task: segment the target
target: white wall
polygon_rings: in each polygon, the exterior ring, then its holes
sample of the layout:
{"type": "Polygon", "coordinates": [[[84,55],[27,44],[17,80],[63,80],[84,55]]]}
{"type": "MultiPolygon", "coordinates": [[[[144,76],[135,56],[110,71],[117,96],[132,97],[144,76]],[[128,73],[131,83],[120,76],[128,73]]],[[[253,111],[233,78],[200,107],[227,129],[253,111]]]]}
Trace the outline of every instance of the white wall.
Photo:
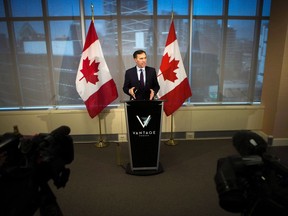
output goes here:
{"type": "MultiPolygon", "coordinates": [[[[263,106],[253,105],[249,106],[192,106],[182,107],[173,114],[173,132],[215,131],[251,130],[262,131],[262,122],[264,110],[263,106]]],[[[7,132],[13,131],[13,126],[17,125],[21,133],[25,135],[32,135],[40,132],[43,133],[47,133],[62,125],[68,125],[71,129],[71,135],[92,134],[99,134],[99,120],[98,116],[93,119],[90,118],[86,110],[62,110],[50,109],[52,110],[26,111],[4,111],[0,112],[0,134],[7,132]]],[[[126,133],[126,123],[124,107],[123,105],[116,108],[106,108],[101,114],[101,130],[102,134],[122,134],[126,133]]],[[[171,117],[166,117],[163,112],[162,125],[162,132],[171,132],[171,117]]]]}

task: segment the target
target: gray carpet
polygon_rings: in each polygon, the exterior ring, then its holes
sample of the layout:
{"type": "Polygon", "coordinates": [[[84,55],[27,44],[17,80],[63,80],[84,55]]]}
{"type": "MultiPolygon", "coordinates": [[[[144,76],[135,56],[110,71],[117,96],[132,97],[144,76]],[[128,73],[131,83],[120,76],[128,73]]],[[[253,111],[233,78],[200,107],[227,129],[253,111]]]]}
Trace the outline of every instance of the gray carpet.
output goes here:
{"type": "Polygon", "coordinates": [[[125,169],[119,163],[119,151],[121,156],[121,162],[125,167],[129,160],[128,143],[121,143],[121,149],[118,148],[116,143],[110,143],[108,147],[102,148],[98,148],[91,144],[75,144],[75,160],[69,166],[71,169],[71,175],[66,187],[58,190],[52,185],[51,186],[57,197],[57,200],[65,216],[166,216],[189,216],[193,215],[200,216],[210,216],[241,215],[227,212],[219,207],[217,193],[214,181],[214,177],[216,170],[216,165],[219,158],[228,156],[236,153],[231,143],[231,140],[196,140],[191,141],[178,141],[177,146],[169,146],[165,144],[161,143],[160,160],[165,172],[157,175],[147,176],[138,176],[126,174],[125,169]]]}

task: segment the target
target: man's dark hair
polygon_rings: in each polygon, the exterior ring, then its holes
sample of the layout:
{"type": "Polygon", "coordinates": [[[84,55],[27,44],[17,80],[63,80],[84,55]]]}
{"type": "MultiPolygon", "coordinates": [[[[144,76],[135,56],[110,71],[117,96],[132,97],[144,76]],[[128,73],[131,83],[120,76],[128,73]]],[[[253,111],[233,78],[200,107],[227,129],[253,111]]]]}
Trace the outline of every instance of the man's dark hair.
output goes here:
{"type": "Polygon", "coordinates": [[[147,53],[143,50],[138,50],[133,53],[133,57],[134,59],[138,57],[136,56],[139,54],[145,53],[145,54],[147,53]]]}

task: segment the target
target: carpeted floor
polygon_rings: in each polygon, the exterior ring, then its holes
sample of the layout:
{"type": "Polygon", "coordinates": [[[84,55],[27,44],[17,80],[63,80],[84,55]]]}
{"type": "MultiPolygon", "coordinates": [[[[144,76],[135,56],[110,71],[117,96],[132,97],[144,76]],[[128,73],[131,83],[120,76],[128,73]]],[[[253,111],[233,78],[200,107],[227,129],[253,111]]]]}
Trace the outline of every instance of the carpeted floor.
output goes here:
{"type": "MultiPolygon", "coordinates": [[[[162,143],[160,153],[160,161],[164,168],[164,172],[158,175],[146,176],[138,176],[126,174],[124,167],[129,161],[128,143],[121,143],[119,148],[116,143],[110,143],[108,147],[102,148],[98,148],[93,144],[75,144],[75,160],[68,166],[71,170],[71,175],[66,187],[58,190],[51,183],[51,186],[56,196],[62,211],[65,216],[171,216],[216,216],[241,215],[224,211],[218,204],[218,196],[215,185],[214,178],[216,171],[217,159],[237,154],[230,139],[224,140],[204,140],[178,141],[177,146],[169,146],[162,143]],[[119,165],[120,161],[123,166],[119,165]]],[[[278,153],[275,149],[273,153],[278,153]]]]}
{"type": "Polygon", "coordinates": [[[236,153],[230,140],[218,140],[214,141],[179,141],[178,145],[174,146],[168,146],[161,143],[160,157],[160,161],[164,168],[164,172],[160,174],[151,176],[137,176],[126,174],[125,169],[119,165],[119,151],[121,154],[121,160],[124,167],[129,161],[128,143],[120,143],[121,150],[114,142],[104,148],[97,148],[92,144],[75,144],[75,161],[70,165],[71,171],[71,176],[67,185],[64,189],[54,190],[56,196],[64,215],[71,216],[91,216],[95,215],[104,216],[182,216],[190,215],[205,216],[216,216],[235,215],[224,210],[219,207],[217,194],[214,181],[214,177],[216,170],[216,165],[218,158],[227,156],[236,153]]]}

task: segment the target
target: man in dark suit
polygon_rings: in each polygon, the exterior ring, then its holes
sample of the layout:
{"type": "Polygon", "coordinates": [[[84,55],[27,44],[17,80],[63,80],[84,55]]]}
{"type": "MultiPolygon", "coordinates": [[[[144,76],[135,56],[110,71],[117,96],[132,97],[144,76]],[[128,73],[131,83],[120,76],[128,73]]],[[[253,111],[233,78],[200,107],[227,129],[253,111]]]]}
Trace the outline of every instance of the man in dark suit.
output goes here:
{"type": "Polygon", "coordinates": [[[160,88],[157,78],[156,72],[155,68],[149,67],[145,64],[147,64],[147,59],[146,52],[143,50],[138,50],[133,53],[133,57],[136,64],[136,66],[126,70],[125,74],[125,78],[123,88],[124,93],[125,93],[130,96],[130,100],[153,100],[160,88]]]}

